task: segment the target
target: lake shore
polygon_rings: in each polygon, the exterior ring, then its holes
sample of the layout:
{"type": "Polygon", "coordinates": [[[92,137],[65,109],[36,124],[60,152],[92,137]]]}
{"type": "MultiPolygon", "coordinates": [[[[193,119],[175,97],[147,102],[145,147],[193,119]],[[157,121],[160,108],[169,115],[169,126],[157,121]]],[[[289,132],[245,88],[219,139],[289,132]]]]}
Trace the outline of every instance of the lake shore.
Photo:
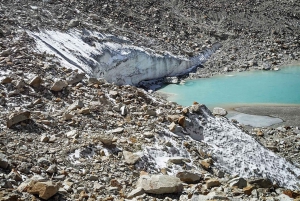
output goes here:
{"type": "Polygon", "coordinates": [[[251,105],[238,107],[234,108],[234,112],[235,111],[252,115],[270,116],[271,117],[279,118],[283,120],[283,122],[269,126],[272,127],[277,127],[285,125],[286,126],[300,127],[300,105],[273,105],[269,104],[271,105],[251,105]]]}

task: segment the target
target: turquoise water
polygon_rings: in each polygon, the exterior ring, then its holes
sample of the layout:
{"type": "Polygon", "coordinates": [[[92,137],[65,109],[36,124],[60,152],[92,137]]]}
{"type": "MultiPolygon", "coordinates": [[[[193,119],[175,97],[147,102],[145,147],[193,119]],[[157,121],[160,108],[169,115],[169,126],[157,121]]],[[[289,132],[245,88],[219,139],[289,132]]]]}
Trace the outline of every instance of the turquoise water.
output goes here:
{"type": "Polygon", "coordinates": [[[282,67],[280,71],[255,71],[235,73],[224,75],[216,76],[209,78],[204,78],[188,81],[183,85],[171,84],[166,86],[158,91],[174,94],[168,98],[169,101],[173,101],[185,106],[191,105],[194,101],[205,104],[211,108],[217,106],[225,107],[232,105],[255,104],[300,104],[300,66],[282,67]]]}

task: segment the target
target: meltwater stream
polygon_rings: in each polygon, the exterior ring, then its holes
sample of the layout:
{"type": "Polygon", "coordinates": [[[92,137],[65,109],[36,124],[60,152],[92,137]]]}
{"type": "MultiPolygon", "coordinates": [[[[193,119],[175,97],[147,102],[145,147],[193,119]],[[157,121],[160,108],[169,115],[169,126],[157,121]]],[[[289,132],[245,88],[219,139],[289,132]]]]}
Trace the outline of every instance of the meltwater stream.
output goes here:
{"type": "Polygon", "coordinates": [[[173,101],[185,106],[191,105],[193,101],[205,104],[210,108],[217,106],[225,107],[227,106],[249,104],[300,104],[300,66],[293,66],[285,67],[278,71],[254,71],[248,72],[232,73],[225,75],[215,76],[211,78],[200,78],[202,79],[188,81],[182,85],[175,85],[175,84],[166,86],[159,91],[172,94],[168,99],[169,101],[173,101]]]}

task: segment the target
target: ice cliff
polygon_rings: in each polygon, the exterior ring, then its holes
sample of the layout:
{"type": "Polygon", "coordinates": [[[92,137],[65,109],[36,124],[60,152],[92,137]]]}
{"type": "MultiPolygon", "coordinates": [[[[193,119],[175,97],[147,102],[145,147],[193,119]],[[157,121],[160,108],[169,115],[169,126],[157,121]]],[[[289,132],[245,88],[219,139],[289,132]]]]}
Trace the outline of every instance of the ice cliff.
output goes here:
{"type": "Polygon", "coordinates": [[[221,44],[215,44],[209,49],[205,50],[199,55],[191,58],[187,58],[182,56],[175,56],[169,53],[162,54],[158,54],[149,49],[135,46],[127,39],[107,34],[103,34],[86,30],[80,31],[76,30],[72,30],[65,33],[57,31],[44,30],[40,32],[27,32],[35,39],[37,46],[37,50],[51,54],[54,54],[60,58],[60,62],[66,67],[79,69],[91,76],[104,78],[108,81],[120,85],[128,84],[133,85],[137,85],[140,81],[160,78],[168,76],[174,76],[186,72],[190,69],[205,62],[216,50],[220,48],[221,44]]]}

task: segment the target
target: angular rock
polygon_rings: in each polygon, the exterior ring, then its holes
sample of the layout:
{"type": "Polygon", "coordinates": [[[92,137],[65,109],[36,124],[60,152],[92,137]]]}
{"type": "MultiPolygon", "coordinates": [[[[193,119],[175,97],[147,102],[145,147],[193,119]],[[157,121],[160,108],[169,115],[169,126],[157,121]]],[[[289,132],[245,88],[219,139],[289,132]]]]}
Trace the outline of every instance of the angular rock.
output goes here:
{"type": "Polygon", "coordinates": [[[145,193],[144,189],[143,189],[139,187],[139,188],[132,190],[127,196],[128,199],[132,199],[133,198],[141,195],[145,193]]]}
{"type": "Polygon", "coordinates": [[[215,107],[213,110],[213,114],[215,115],[226,116],[227,115],[227,111],[224,109],[219,107],[215,107]]]}
{"type": "Polygon", "coordinates": [[[66,81],[60,81],[62,80],[54,82],[51,88],[49,89],[56,92],[64,90],[62,89],[68,86],[68,85],[66,81]]]}
{"type": "Polygon", "coordinates": [[[79,135],[77,130],[72,130],[66,133],[66,137],[71,138],[77,138],[78,136],[79,135]]]}
{"type": "Polygon", "coordinates": [[[178,123],[178,119],[181,117],[178,115],[168,115],[167,120],[168,118],[169,123],[170,122],[178,123]]]}
{"type": "Polygon", "coordinates": [[[12,79],[9,77],[5,77],[1,80],[1,84],[7,84],[12,82],[12,79]]]}
{"type": "Polygon", "coordinates": [[[186,123],[185,118],[187,117],[183,116],[180,116],[178,119],[178,124],[183,127],[187,126],[185,125],[186,123]]]}
{"type": "Polygon", "coordinates": [[[179,193],[183,191],[183,185],[179,178],[171,176],[165,175],[141,175],[137,182],[137,188],[142,188],[147,193],[157,194],[174,193],[179,193]]]}
{"type": "Polygon", "coordinates": [[[220,186],[221,184],[219,180],[217,179],[210,179],[206,181],[206,184],[207,188],[216,187],[220,186]]]}
{"type": "Polygon", "coordinates": [[[120,111],[122,116],[126,116],[128,112],[128,110],[126,106],[122,106],[120,109],[120,111]]]}
{"type": "Polygon", "coordinates": [[[206,170],[209,170],[210,169],[213,162],[211,158],[207,158],[209,159],[205,159],[200,161],[200,165],[206,170]]]}
{"type": "Polygon", "coordinates": [[[68,24],[69,27],[72,28],[78,26],[80,23],[81,22],[77,19],[72,19],[68,24]]]}
{"type": "Polygon", "coordinates": [[[58,192],[59,188],[57,184],[52,182],[53,181],[49,181],[45,182],[37,182],[33,183],[28,187],[27,192],[31,194],[38,194],[40,198],[47,200],[48,199],[54,195],[58,192]]]}
{"type": "Polygon", "coordinates": [[[125,163],[133,165],[134,164],[140,159],[140,156],[134,153],[126,151],[123,151],[123,155],[125,160],[125,163]]]}
{"type": "Polygon", "coordinates": [[[229,186],[233,187],[235,186],[237,187],[241,189],[242,189],[247,186],[247,181],[244,179],[240,177],[236,178],[235,178],[227,182],[231,185],[229,186]]]}
{"type": "Polygon", "coordinates": [[[111,131],[113,135],[114,134],[119,134],[123,132],[124,130],[125,129],[120,127],[118,128],[117,128],[111,131]]]}
{"type": "Polygon", "coordinates": [[[9,178],[16,181],[23,181],[22,178],[22,177],[15,169],[11,169],[13,170],[6,176],[9,178]]]}
{"type": "Polygon", "coordinates": [[[79,100],[76,100],[74,103],[69,106],[67,110],[69,111],[73,111],[74,110],[83,108],[84,106],[83,102],[79,100]]]}
{"type": "Polygon", "coordinates": [[[8,166],[9,165],[9,161],[7,159],[6,155],[5,155],[2,153],[0,153],[0,168],[6,169],[8,166]]]}
{"type": "Polygon", "coordinates": [[[66,80],[69,85],[71,85],[79,82],[83,80],[82,79],[86,76],[85,75],[84,73],[79,73],[76,72],[72,73],[69,77],[68,76],[66,80]]]}
{"type": "Polygon", "coordinates": [[[191,184],[196,183],[200,181],[202,177],[199,174],[187,171],[183,171],[185,172],[179,172],[176,174],[176,178],[177,177],[182,181],[186,183],[191,184]]]}
{"type": "Polygon", "coordinates": [[[45,135],[42,135],[40,139],[41,142],[48,142],[49,141],[49,137],[45,135]]]}
{"type": "Polygon", "coordinates": [[[260,178],[256,178],[258,179],[252,179],[248,181],[248,183],[258,188],[271,188],[273,185],[272,181],[268,180],[270,179],[260,178]]]}
{"type": "Polygon", "coordinates": [[[28,83],[30,86],[35,87],[39,87],[42,82],[42,78],[40,76],[36,76],[32,78],[28,83]]]}
{"type": "Polygon", "coordinates": [[[244,194],[249,195],[251,195],[252,191],[254,188],[253,186],[249,185],[243,188],[243,190],[244,194]]]}
{"type": "Polygon", "coordinates": [[[108,134],[95,134],[94,137],[95,138],[102,142],[103,144],[108,146],[113,144],[113,138],[114,136],[107,133],[108,134]]]}
{"type": "Polygon", "coordinates": [[[189,158],[179,157],[171,157],[171,159],[170,157],[168,161],[169,163],[178,164],[184,164],[186,162],[190,162],[190,159],[189,158]]]}
{"type": "Polygon", "coordinates": [[[25,120],[31,119],[30,118],[31,113],[27,111],[24,112],[12,113],[8,118],[7,123],[7,127],[9,128],[16,124],[25,120]]]}
{"type": "Polygon", "coordinates": [[[146,138],[153,138],[154,137],[154,133],[152,132],[147,132],[143,133],[143,136],[146,138]]]}
{"type": "Polygon", "coordinates": [[[113,90],[109,91],[109,95],[113,98],[117,98],[115,97],[119,94],[118,93],[117,91],[111,91],[113,90]]]}

